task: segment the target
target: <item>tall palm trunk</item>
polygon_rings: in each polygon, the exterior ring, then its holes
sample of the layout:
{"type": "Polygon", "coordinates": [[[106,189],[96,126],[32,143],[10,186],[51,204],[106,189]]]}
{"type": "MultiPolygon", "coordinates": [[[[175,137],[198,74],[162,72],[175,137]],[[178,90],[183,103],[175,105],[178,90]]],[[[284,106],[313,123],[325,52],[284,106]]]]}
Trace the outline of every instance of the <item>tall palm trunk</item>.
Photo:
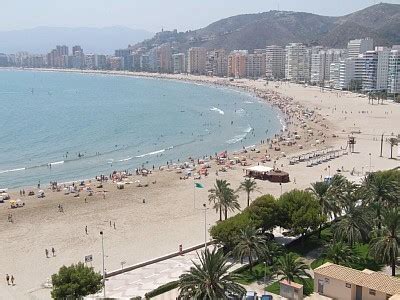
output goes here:
{"type": "Polygon", "coordinates": [[[247,207],[249,207],[250,203],[250,193],[248,190],[247,195],[247,207]]]}
{"type": "Polygon", "coordinates": [[[226,205],[225,206],[225,221],[227,219],[228,213],[228,209],[226,205]]]}
{"type": "Polygon", "coordinates": [[[219,216],[220,214],[219,219],[221,222],[222,220],[222,208],[220,205],[219,210],[219,216]]]}
{"type": "Polygon", "coordinates": [[[252,271],[252,263],[253,265],[252,256],[252,252],[250,251],[248,259],[249,259],[249,269],[251,273],[252,271]]]}

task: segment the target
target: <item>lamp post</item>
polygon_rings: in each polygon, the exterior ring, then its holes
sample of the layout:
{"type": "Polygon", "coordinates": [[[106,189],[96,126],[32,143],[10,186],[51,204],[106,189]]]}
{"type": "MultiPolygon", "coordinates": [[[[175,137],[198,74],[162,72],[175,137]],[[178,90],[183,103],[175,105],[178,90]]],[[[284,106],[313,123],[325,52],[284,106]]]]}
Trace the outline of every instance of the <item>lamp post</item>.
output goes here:
{"type": "Polygon", "coordinates": [[[280,181],[279,185],[280,183],[280,194],[282,197],[282,183],[280,181]]]}
{"type": "Polygon", "coordinates": [[[103,231],[100,231],[101,238],[102,242],[102,260],[103,276],[103,296],[105,299],[106,295],[105,278],[105,261],[104,248],[104,244],[103,231]]]}
{"type": "Polygon", "coordinates": [[[266,263],[264,260],[264,288],[266,288],[266,263]]]}
{"type": "Polygon", "coordinates": [[[330,165],[328,165],[328,175],[330,178],[330,165]]]}
{"type": "Polygon", "coordinates": [[[206,251],[207,247],[207,208],[205,203],[203,204],[204,210],[204,251],[206,251]]]}
{"type": "Polygon", "coordinates": [[[369,167],[369,173],[371,173],[372,162],[371,153],[369,153],[369,158],[370,162],[369,167]]]}

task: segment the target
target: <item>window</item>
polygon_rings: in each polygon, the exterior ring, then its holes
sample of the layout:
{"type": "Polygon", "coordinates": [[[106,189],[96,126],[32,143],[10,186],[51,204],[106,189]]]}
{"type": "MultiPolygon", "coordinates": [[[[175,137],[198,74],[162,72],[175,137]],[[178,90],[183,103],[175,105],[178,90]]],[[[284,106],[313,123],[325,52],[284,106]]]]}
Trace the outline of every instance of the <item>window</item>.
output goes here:
{"type": "Polygon", "coordinates": [[[350,283],[346,283],[346,288],[351,288],[351,284],[350,283]]]}
{"type": "Polygon", "coordinates": [[[370,289],[369,290],[369,294],[375,296],[376,294],[376,290],[370,289]]]}

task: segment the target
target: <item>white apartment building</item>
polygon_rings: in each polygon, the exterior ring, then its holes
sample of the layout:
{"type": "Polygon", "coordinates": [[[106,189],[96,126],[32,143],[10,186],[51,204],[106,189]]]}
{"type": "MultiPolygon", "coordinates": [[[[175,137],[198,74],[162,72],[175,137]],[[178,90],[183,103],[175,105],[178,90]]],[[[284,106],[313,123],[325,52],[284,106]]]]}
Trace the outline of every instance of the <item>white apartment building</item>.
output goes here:
{"type": "Polygon", "coordinates": [[[283,79],[285,76],[285,51],[282,47],[274,45],[271,45],[266,47],[266,77],[270,79],[283,79]]]}
{"type": "Polygon", "coordinates": [[[228,57],[226,52],[223,48],[218,50],[208,51],[207,54],[206,72],[211,75],[224,77],[222,76],[227,76],[228,68],[228,57]]]}
{"type": "Polygon", "coordinates": [[[330,81],[330,73],[331,75],[330,68],[332,63],[337,63],[344,59],[347,51],[344,49],[328,49],[327,51],[326,49],[325,60],[326,58],[325,65],[325,81],[328,82],[330,81]]]}
{"type": "Polygon", "coordinates": [[[247,55],[246,64],[246,77],[251,78],[255,78],[264,77],[266,73],[266,66],[265,68],[266,62],[266,55],[262,53],[254,53],[256,54],[251,54],[247,55]]]}
{"type": "Polygon", "coordinates": [[[319,85],[324,83],[325,79],[326,61],[326,51],[322,50],[322,47],[314,47],[311,51],[311,66],[310,81],[311,83],[319,85]]]}
{"type": "Polygon", "coordinates": [[[309,81],[310,71],[310,52],[303,44],[299,43],[292,43],[286,46],[285,76],[286,79],[295,82],[305,82],[309,81]]]}
{"type": "Polygon", "coordinates": [[[364,38],[366,39],[357,39],[349,41],[347,49],[348,50],[347,57],[350,58],[356,58],[361,54],[366,53],[364,52],[374,50],[373,45],[373,39],[369,38],[364,38]]]}
{"type": "Polygon", "coordinates": [[[355,76],[355,58],[348,58],[340,62],[339,67],[339,86],[338,84],[339,89],[349,89],[351,81],[354,80],[355,76]]]}
{"type": "Polygon", "coordinates": [[[173,72],[174,74],[178,74],[185,73],[186,71],[185,54],[183,53],[176,53],[178,54],[173,54],[172,57],[173,72]]]}
{"type": "Polygon", "coordinates": [[[388,93],[393,94],[399,94],[400,92],[400,46],[399,49],[395,49],[390,52],[388,70],[388,93]]]}
{"type": "Polygon", "coordinates": [[[385,47],[376,47],[374,51],[368,51],[364,53],[364,64],[363,87],[363,91],[367,92],[380,91],[386,91],[388,82],[388,75],[389,61],[390,49],[385,47]]]}
{"type": "Polygon", "coordinates": [[[193,47],[188,50],[188,68],[187,66],[188,73],[193,74],[201,75],[205,74],[206,70],[206,49],[202,47],[193,47]]]}
{"type": "Polygon", "coordinates": [[[340,89],[340,67],[341,63],[340,62],[330,63],[329,85],[329,86],[335,89],[340,89]]]}

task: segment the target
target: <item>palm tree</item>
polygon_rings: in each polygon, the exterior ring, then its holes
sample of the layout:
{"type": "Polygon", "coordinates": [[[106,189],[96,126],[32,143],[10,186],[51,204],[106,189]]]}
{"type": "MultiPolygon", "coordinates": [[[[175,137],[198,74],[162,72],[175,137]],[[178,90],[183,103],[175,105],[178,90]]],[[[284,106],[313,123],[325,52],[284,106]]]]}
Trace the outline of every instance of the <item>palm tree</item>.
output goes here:
{"type": "Polygon", "coordinates": [[[346,244],[342,242],[336,242],[338,243],[333,243],[328,246],[325,250],[322,256],[325,259],[335,264],[339,265],[350,266],[351,263],[355,261],[356,257],[353,252],[352,248],[351,248],[346,244]]]}
{"type": "Polygon", "coordinates": [[[209,189],[209,201],[214,203],[214,209],[216,209],[216,211],[219,211],[220,216],[219,220],[222,221],[222,217],[223,203],[224,201],[223,196],[225,188],[227,183],[226,180],[219,180],[217,179],[213,189],[209,189]]]}
{"type": "Polygon", "coordinates": [[[398,190],[398,184],[393,180],[389,179],[381,173],[370,173],[365,179],[363,183],[363,187],[368,204],[376,211],[376,216],[378,229],[380,232],[382,221],[381,210],[384,205],[390,205],[390,201],[397,196],[398,190]]]}
{"type": "Polygon", "coordinates": [[[306,271],[309,270],[308,265],[304,263],[302,259],[296,256],[295,253],[289,252],[291,253],[286,254],[278,259],[277,266],[277,275],[281,275],[283,280],[284,279],[290,282],[297,280],[303,281],[305,277],[311,278],[311,275],[306,271]]]}
{"type": "Polygon", "coordinates": [[[264,237],[258,234],[257,229],[254,227],[249,226],[240,230],[239,241],[235,247],[233,251],[234,255],[243,262],[243,258],[247,257],[249,261],[250,271],[252,271],[252,267],[253,261],[254,256],[258,256],[263,252],[266,245],[266,242],[264,237]]]}
{"type": "Polygon", "coordinates": [[[247,196],[247,207],[251,206],[250,205],[250,194],[255,191],[257,190],[257,184],[255,180],[249,179],[245,179],[240,185],[238,191],[242,190],[246,192],[247,196]]]}
{"type": "Polygon", "coordinates": [[[400,242],[400,238],[399,234],[400,230],[400,210],[397,208],[392,208],[384,212],[383,225],[383,229],[378,236],[371,240],[370,247],[370,252],[373,257],[378,261],[386,264],[391,266],[392,272],[392,276],[396,276],[396,264],[397,258],[400,254],[399,248],[400,242]]]}
{"type": "Polygon", "coordinates": [[[362,206],[358,205],[355,199],[348,198],[346,203],[344,207],[345,214],[337,223],[333,225],[334,239],[336,241],[345,241],[352,247],[358,242],[360,242],[366,239],[369,233],[371,226],[369,220],[370,218],[368,209],[362,206]]]}
{"type": "MultiPolygon", "coordinates": [[[[334,201],[333,193],[333,189],[330,189],[331,185],[327,182],[316,182],[311,184],[311,187],[306,190],[310,191],[318,201],[321,208],[321,214],[323,217],[332,218],[338,214],[339,214],[340,210],[338,206],[334,201]]],[[[318,237],[321,238],[322,222],[319,226],[318,237]]]]}
{"type": "Polygon", "coordinates": [[[227,255],[225,257],[222,252],[214,248],[212,252],[208,249],[197,255],[201,263],[194,263],[190,270],[180,276],[179,285],[180,296],[183,299],[205,299],[209,300],[218,299],[225,299],[227,294],[232,294],[240,296],[245,295],[246,291],[244,288],[235,282],[239,278],[235,275],[228,272],[232,265],[228,264],[227,255]]]}

